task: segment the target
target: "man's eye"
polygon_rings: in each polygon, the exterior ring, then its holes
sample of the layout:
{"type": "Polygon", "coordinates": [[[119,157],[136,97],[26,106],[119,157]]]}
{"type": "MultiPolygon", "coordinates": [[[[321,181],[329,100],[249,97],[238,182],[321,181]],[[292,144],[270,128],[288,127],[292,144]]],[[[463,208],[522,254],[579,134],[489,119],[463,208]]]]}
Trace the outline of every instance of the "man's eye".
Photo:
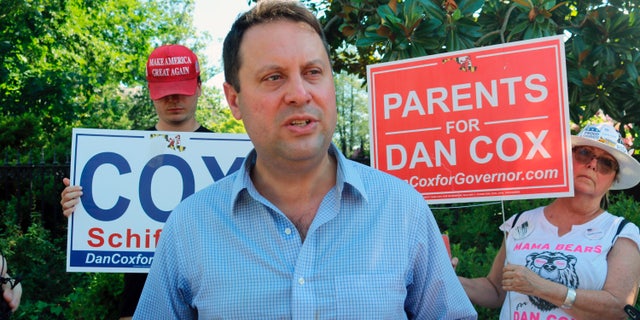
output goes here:
{"type": "Polygon", "coordinates": [[[271,75],[265,78],[266,81],[276,81],[282,78],[282,76],[278,74],[274,75],[271,75]]]}

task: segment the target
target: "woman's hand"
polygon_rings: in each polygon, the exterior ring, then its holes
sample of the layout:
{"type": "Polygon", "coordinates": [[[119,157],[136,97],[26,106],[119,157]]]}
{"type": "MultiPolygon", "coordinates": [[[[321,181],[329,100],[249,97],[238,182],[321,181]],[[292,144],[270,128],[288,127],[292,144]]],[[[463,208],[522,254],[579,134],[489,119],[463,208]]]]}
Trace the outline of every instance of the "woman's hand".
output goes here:
{"type": "Polygon", "coordinates": [[[506,291],[513,291],[527,295],[533,295],[544,283],[544,279],[539,276],[528,268],[524,266],[511,264],[507,264],[503,269],[502,280],[502,289],[506,291]]]}

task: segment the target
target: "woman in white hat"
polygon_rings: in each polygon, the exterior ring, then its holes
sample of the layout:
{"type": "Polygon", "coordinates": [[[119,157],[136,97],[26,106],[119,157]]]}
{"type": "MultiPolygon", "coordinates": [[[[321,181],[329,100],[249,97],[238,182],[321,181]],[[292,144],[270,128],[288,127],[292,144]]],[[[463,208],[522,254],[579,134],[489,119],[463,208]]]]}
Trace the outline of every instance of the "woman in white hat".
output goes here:
{"type": "MultiPolygon", "coordinates": [[[[506,233],[506,237],[494,261],[488,276],[483,278],[459,278],[473,303],[484,307],[495,308],[502,306],[500,319],[626,319],[625,306],[635,304],[640,283],[640,231],[636,225],[607,211],[604,200],[609,190],[631,188],[640,182],[640,163],[629,154],[623,144],[619,134],[610,124],[587,125],[577,136],[572,136],[573,172],[575,193],[573,197],[555,199],[551,204],[513,216],[499,228],[506,233]]],[[[455,257],[452,261],[455,267],[458,261],[455,257]]]]}

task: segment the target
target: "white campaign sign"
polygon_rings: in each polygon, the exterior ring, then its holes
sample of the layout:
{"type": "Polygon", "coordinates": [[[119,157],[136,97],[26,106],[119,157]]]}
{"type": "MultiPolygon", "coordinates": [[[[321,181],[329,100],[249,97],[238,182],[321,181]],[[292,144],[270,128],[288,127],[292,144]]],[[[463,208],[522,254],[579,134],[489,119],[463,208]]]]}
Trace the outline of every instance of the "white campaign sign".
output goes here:
{"type": "Polygon", "coordinates": [[[67,261],[67,272],[126,272],[141,273],[148,272],[165,220],[177,204],[190,195],[239,169],[244,159],[253,146],[247,135],[210,133],[87,129],[73,129],[70,177],[73,185],[82,185],[83,195],[75,211],[69,219],[67,261]]]}

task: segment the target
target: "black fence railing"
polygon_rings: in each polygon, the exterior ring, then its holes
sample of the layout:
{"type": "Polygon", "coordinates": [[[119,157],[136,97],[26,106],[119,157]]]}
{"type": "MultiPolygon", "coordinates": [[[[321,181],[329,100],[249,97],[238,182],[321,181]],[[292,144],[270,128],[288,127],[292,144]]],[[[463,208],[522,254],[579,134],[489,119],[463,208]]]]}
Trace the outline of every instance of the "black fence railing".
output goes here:
{"type": "Polygon", "coordinates": [[[55,158],[47,162],[41,154],[35,159],[30,155],[10,154],[5,151],[3,155],[3,160],[0,164],[0,216],[4,224],[9,223],[17,223],[24,233],[33,222],[37,214],[42,222],[44,228],[50,231],[54,237],[61,237],[66,236],[67,219],[63,216],[60,204],[60,194],[64,186],[61,179],[69,176],[69,162],[59,163],[55,158]]]}

